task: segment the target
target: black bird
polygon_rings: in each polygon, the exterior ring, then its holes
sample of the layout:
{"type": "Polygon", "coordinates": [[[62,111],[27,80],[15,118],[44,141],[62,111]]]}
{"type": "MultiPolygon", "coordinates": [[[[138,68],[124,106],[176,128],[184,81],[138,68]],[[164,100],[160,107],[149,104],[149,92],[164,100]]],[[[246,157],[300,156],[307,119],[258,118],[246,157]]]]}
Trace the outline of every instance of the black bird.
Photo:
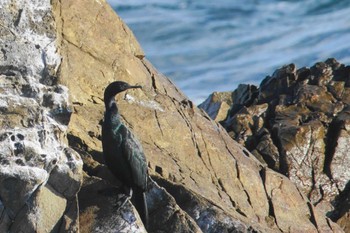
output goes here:
{"type": "Polygon", "coordinates": [[[123,184],[129,191],[128,197],[119,208],[125,204],[127,200],[131,198],[131,200],[138,212],[146,228],[148,224],[148,212],[146,200],[146,194],[148,178],[147,162],[140,143],[130,130],[123,123],[120,118],[120,117],[115,99],[115,95],[128,89],[135,88],[143,88],[140,86],[132,86],[127,83],[120,81],[115,81],[107,86],[104,93],[105,113],[102,131],[102,141],[104,158],[107,166],[111,171],[123,184]]]}

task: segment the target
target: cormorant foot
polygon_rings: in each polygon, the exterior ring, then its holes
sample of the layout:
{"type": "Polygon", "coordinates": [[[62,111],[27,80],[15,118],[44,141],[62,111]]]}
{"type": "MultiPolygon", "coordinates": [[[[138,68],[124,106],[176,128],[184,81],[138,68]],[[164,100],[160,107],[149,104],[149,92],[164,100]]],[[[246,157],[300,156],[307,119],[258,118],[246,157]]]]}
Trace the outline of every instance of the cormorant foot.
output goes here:
{"type": "MultiPolygon", "coordinates": [[[[122,203],[119,205],[115,207],[117,207],[117,211],[119,211],[119,209],[120,209],[125,205],[128,200],[130,200],[133,194],[133,192],[132,188],[129,188],[129,193],[128,195],[124,195],[123,197],[124,199],[122,203]]],[[[119,200],[122,198],[118,199],[117,203],[121,203],[120,202],[119,200]]]]}
{"type": "Polygon", "coordinates": [[[131,197],[129,196],[124,196],[123,199],[124,199],[121,203],[120,205],[119,202],[120,204],[120,200],[117,201],[117,203],[115,207],[116,207],[116,211],[119,211],[122,207],[123,209],[124,204],[125,205],[127,201],[131,199],[131,197]]]}

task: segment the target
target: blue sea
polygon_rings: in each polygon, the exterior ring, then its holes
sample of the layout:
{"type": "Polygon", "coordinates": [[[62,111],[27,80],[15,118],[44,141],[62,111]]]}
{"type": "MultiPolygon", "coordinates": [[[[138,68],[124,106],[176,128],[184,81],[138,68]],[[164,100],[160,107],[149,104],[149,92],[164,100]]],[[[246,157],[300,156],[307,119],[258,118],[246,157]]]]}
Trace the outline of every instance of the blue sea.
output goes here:
{"type": "Polygon", "coordinates": [[[173,80],[187,96],[197,104],[202,103],[213,91],[232,91],[241,83],[258,85],[267,75],[271,75],[275,69],[289,63],[295,63],[297,67],[311,66],[316,62],[332,57],[345,64],[350,65],[350,0],[247,0],[243,1],[225,0],[208,1],[192,0],[169,0],[165,1],[157,0],[108,0],[111,6],[132,30],[143,48],[147,57],[158,70],[173,80]]]}

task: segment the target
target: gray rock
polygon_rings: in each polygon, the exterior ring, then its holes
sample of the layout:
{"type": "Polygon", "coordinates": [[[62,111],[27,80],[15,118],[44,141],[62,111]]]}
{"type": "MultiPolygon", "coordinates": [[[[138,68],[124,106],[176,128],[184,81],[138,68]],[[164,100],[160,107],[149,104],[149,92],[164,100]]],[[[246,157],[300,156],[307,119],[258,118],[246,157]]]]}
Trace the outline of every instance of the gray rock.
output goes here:
{"type": "Polygon", "coordinates": [[[24,5],[22,1],[11,1],[5,0],[0,2],[0,19],[1,23],[0,44],[1,53],[0,58],[0,165],[0,187],[1,207],[0,232],[54,232],[58,230],[60,221],[65,217],[68,199],[75,199],[82,180],[82,160],[76,155],[71,159],[73,153],[67,153],[66,134],[67,126],[71,113],[68,102],[68,91],[66,87],[57,84],[57,71],[60,65],[60,57],[57,51],[55,25],[52,14],[50,1],[30,1],[24,5]],[[63,189],[58,189],[57,184],[68,185],[63,189]],[[69,177],[73,177],[74,182],[67,182],[69,177]],[[49,182],[54,179],[54,184],[49,182]]]}

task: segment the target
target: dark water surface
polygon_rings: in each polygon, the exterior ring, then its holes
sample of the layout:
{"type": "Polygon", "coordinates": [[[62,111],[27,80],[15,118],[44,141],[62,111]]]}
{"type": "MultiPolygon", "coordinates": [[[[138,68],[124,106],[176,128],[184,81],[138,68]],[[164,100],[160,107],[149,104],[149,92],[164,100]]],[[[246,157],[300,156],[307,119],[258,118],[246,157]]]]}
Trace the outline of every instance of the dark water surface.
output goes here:
{"type": "Polygon", "coordinates": [[[198,104],[214,91],[227,91],[235,89],[239,83],[250,83],[258,85],[266,75],[270,75],[277,68],[285,64],[294,63],[299,67],[312,65],[318,61],[323,61],[330,57],[334,57],[340,62],[350,65],[350,0],[252,0],[240,1],[218,0],[214,1],[186,0],[170,0],[166,1],[156,0],[107,0],[133,31],[144,50],[147,57],[159,71],[171,78],[194,102],[198,104]]]}

